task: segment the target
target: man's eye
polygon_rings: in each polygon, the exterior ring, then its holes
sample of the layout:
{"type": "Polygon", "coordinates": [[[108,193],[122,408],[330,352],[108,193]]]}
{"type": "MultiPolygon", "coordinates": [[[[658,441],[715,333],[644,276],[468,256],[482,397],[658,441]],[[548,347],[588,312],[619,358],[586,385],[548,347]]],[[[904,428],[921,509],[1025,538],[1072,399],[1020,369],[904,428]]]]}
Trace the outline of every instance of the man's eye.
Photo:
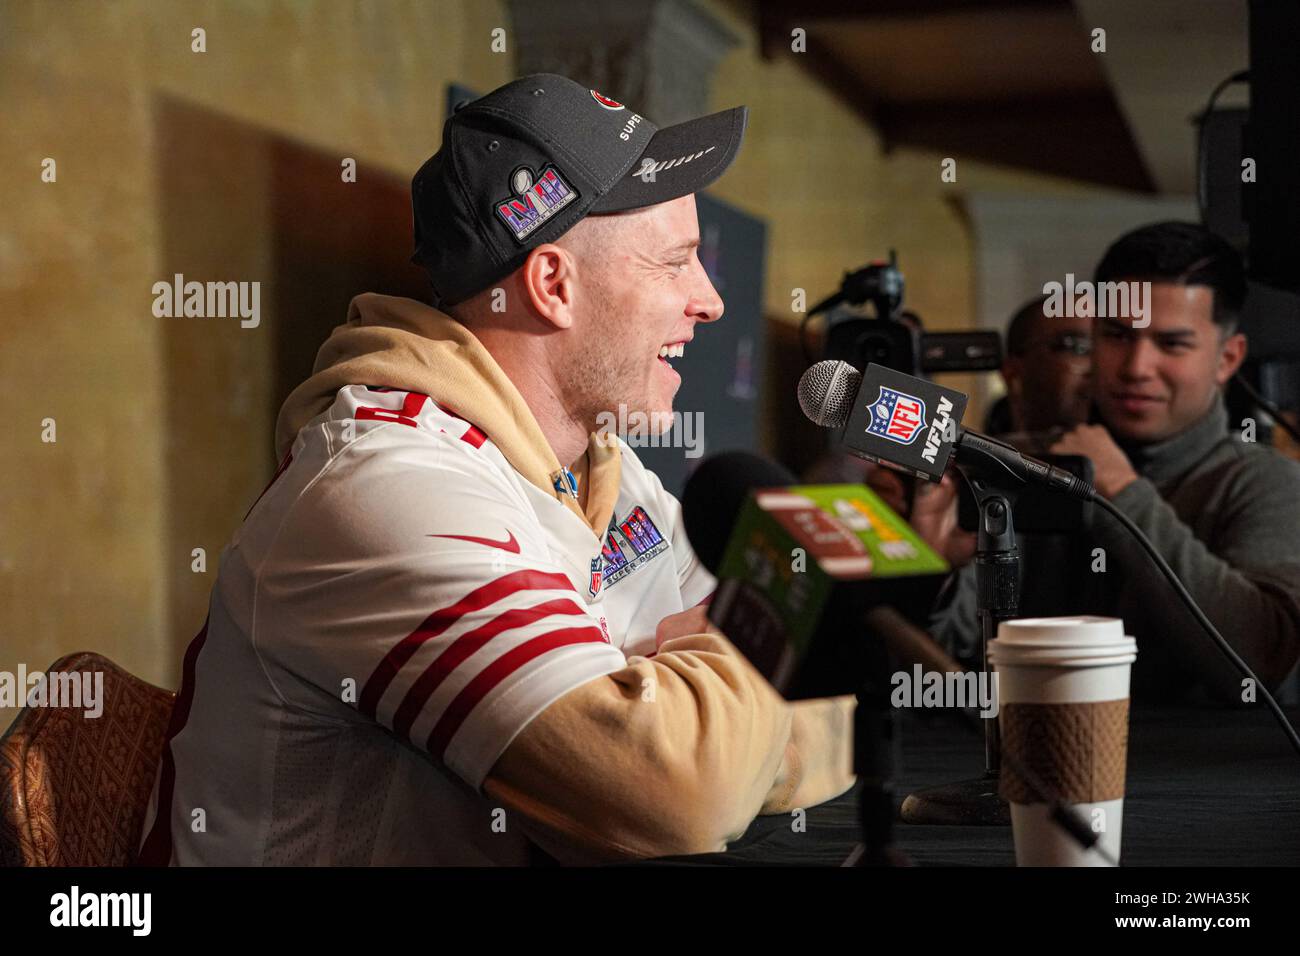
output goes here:
{"type": "Polygon", "coordinates": [[[689,266],[689,260],[681,260],[681,261],[669,263],[671,266],[675,268],[680,272],[684,272],[689,266]]]}
{"type": "Polygon", "coordinates": [[[1090,338],[1067,335],[1052,343],[1052,351],[1061,354],[1069,354],[1082,357],[1088,356],[1092,350],[1092,343],[1090,338]]]}

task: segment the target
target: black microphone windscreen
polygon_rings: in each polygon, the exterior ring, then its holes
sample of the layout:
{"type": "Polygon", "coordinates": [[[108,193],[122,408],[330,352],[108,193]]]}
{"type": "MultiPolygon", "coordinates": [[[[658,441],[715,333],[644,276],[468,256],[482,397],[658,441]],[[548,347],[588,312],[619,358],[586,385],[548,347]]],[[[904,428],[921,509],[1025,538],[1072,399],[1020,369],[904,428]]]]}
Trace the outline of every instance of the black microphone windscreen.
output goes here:
{"type": "Polygon", "coordinates": [[[716,575],[741,509],[753,489],[797,485],[799,480],[779,463],[746,451],[731,451],[711,456],[701,463],[687,481],[682,495],[683,524],[692,547],[702,564],[712,573],[716,575]]]}

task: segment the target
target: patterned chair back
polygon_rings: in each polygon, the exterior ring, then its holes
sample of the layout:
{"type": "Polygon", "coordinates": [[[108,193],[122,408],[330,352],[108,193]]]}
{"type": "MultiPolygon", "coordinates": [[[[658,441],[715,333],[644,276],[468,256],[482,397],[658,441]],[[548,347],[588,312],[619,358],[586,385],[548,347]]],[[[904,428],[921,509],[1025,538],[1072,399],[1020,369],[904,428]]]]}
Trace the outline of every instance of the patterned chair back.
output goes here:
{"type": "Polygon", "coordinates": [[[86,716],[86,707],[26,706],[0,741],[0,866],[124,866],[134,861],[175,697],[173,693],[146,683],[95,652],[79,652],[57,660],[47,674],[102,676],[102,712],[96,717],[86,716]]]}

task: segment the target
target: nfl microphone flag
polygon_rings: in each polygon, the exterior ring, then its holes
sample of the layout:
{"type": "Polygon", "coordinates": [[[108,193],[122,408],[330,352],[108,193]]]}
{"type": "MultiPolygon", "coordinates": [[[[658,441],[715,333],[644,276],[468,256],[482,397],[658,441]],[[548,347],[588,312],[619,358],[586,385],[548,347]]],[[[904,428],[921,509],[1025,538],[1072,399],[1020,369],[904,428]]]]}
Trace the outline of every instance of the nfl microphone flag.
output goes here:
{"type": "Polygon", "coordinates": [[[956,442],[967,399],[964,393],[875,364],[869,364],[863,374],[862,382],[842,437],[845,447],[860,456],[936,482],[941,478],[956,442]]]}

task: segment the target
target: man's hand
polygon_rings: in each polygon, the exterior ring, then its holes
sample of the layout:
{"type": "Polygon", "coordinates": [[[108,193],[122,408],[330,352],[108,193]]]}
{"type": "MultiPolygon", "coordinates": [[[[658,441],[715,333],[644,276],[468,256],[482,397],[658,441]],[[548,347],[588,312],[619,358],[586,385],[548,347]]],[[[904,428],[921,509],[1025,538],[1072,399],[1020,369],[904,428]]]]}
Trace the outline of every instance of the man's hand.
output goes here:
{"type": "Polygon", "coordinates": [[[906,520],[910,517],[906,499],[904,479],[900,473],[893,469],[868,462],[863,479],[863,483],[873,491],[892,509],[906,520]]]}
{"type": "Polygon", "coordinates": [[[977,534],[963,530],[958,523],[957,480],[952,471],[946,471],[939,483],[924,481],[918,484],[910,523],[915,531],[955,569],[971,562],[977,545],[977,534]]]}
{"type": "Polygon", "coordinates": [[[873,465],[864,482],[913,527],[920,537],[954,567],[962,567],[972,559],[977,543],[977,535],[960,529],[957,518],[957,499],[958,489],[955,476],[951,471],[946,472],[939,484],[919,481],[910,513],[906,503],[904,478],[894,469],[873,465]]]}
{"type": "Polygon", "coordinates": [[[707,606],[698,606],[667,616],[661,620],[656,631],[656,652],[663,643],[675,638],[704,633],[721,634],[722,632],[707,620],[707,606]]]}
{"type": "Polygon", "coordinates": [[[1084,456],[1091,460],[1094,470],[1094,485],[1098,492],[1108,499],[1112,499],[1121,491],[1139,477],[1124,453],[1118,446],[1104,426],[1080,424],[1074,427],[1054,443],[1049,450],[1052,454],[1068,454],[1084,456]]]}

